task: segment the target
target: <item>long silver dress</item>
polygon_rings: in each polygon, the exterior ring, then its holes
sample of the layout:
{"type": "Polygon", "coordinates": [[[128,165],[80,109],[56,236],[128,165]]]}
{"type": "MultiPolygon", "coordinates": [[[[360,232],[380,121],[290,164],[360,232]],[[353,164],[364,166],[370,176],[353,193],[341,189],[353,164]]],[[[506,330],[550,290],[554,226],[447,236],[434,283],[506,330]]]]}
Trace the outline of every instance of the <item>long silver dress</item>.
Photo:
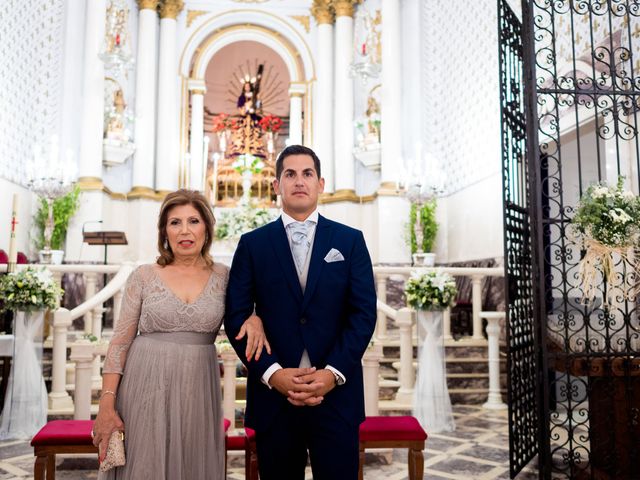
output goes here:
{"type": "Polygon", "coordinates": [[[122,377],[118,390],[116,407],[125,425],[126,465],[98,475],[101,480],[141,479],[166,480],[220,480],[224,478],[224,439],[219,371],[214,341],[222,322],[228,273],[226,266],[216,264],[203,290],[193,303],[185,303],[167,287],[158,274],[155,265],[141,265],[131,275],[125,288],[120,318],[114,332],[104,364],[103,373],[120,373],[122,377]]]}

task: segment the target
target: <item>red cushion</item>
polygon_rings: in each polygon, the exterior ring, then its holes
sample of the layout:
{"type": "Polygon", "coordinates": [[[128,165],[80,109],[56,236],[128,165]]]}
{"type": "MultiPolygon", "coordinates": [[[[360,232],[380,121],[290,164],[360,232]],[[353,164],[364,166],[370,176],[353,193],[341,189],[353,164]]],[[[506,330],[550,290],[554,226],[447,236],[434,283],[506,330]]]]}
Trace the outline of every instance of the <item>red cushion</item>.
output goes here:
{"type": "Polygon", "coordinates": [[[31,441],[31,446],[64,445],[92,445],[91,431],[94,423],[92,420],[55,420],[49,422],[35,435],[31,441]]]}
{"type": "Polygon", "coordinates": [[[226,450],[245,450],[247,443],[247,439],[255,438],[255,432],[252,428],[245,427],[245,435],[226,435],[226,450]]]}
{"type": "Polygon", "coordinates": [[[407,440],[421,441],[426,440],[427,434],[414,416],[368,416],[360,426],[359,437],[361,441],[407,440]]]}
{"type": "Polygon", "coordinates": [[[231,423],[228,419],[225,418],[223,419],[224,423],[224,431],[227,432],[230,427],[231,423]]]}

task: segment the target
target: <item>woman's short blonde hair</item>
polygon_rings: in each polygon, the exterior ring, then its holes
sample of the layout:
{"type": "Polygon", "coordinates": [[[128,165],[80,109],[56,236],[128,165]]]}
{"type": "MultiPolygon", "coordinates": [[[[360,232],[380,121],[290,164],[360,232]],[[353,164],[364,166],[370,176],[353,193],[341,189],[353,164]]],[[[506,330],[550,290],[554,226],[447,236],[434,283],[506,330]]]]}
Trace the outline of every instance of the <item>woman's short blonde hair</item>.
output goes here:
{"type": "Polygon", "coordinates": [[[201,252],[201,254],[208,266],[213,265],[213,260],[209,252],[213,240],[214,228],[216,221],[209,203],[205,196],[197,191],[184,189],[180,189],[167,195],[162,204],[158,220],[158,248],[160,255],[157,260],[157,264],[164,266],[171,264],[175,258],[168,241],[166,230],[169,212],[173,207],[187,205],[191,205],[198,211],[206,226],[205,239],[201,252]]]}

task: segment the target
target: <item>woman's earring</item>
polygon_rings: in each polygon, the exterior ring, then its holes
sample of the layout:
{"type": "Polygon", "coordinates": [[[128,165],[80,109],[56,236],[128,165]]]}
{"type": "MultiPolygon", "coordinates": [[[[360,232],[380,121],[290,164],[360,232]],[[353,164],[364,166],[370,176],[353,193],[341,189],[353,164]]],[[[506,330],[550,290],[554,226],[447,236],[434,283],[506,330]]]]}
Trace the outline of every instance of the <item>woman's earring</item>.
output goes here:
{"type": "Polygon", "coordinates": [[[164,249],[167,250],[169,249],[168,241],[165,237],[164,244],[164,249]]]}

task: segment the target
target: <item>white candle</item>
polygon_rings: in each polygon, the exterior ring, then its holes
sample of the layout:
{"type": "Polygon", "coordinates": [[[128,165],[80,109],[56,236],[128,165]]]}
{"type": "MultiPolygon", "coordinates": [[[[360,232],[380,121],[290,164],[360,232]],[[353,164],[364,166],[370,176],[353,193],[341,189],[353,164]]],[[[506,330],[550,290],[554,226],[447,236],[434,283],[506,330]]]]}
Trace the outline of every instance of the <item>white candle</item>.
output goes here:
{"type": "Polygon", "coordinates": [[[17,256],[16,233],[17,218],[18,204],[18,194],[14,192],[13,196],[12,209],[12,215],[10,235],[9,251],[8,270],[10,272],[15,270],[15,266],[17,262],[17,256]]]}
{"type": "Polygon", "coordinates": [[[218,164],[220,155],[217,151],[213,155],[213,161],[212,184],[212,204],[214,207],[217,202],[217,182],[218,164]]]}

